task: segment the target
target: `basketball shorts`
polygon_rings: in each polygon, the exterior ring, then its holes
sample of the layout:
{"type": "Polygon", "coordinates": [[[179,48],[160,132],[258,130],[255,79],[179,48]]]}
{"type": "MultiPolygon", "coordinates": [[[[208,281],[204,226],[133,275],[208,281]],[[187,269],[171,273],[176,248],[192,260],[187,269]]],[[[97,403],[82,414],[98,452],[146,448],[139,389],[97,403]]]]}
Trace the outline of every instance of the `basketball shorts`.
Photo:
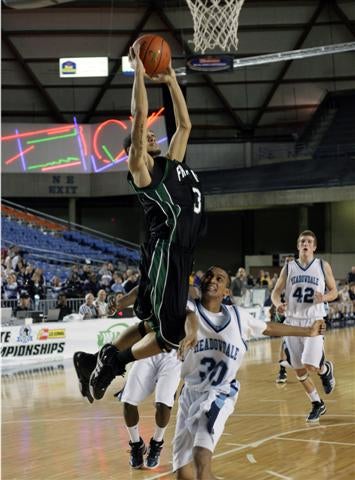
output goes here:
{"type": "MultiPolygon", "coordinates": [[[[305,364],[311,365],[319,369],[324,363],[324,337],[319,335],[314,337],[285,337],[284,339],[286,347],[286,352],[290,365],[295,369],[303,369],[305,364]]],[[[288,317],[283,324],[304,327],[311,327],[316,319],[296,319],[288,317]]]]}
{"type": "Polygon", "coordinates": [[[119,397],[120,401],[128,403],[137,406],[155,391],[155,402],[164,404],[171,408],[174,403],[175,394],[179,384],[180,378],[181,362],[177,359],[176,350],[168,353],[162,353],[155,356],[136,361],[130,369],[125,387],[119,397]]]}
{"type": "Polygon", "coordinates": [[[182,391],[179,402],[174,439],[173,440],[173,470],[175,471],[193,461],[193,447],[200,447],[205,448],[213,452],[224,430],[225,424],[229,416],[233,413],[238,394],[233,397],[228,397],[223,405],[213,426],[213,433],[208,433],[208,418],[206,414],[215,399],[218,392],[209,391],[205,392],[200,392],[192,390],[185,386],[182,391]]]}
{"type": "Polygon", "coordinates": [[[158,238],[153,238],[142,246],[140,270],[141,276],[137,298],[134,309],[138,318],[149,321],[152,327],[166,344],[176,349],[180,341],[185,335],[184,327],[186,316],[186,307],[188,298],[189,278],[193,265],[193,258],[192,253],[166,239],[158,238]]]}

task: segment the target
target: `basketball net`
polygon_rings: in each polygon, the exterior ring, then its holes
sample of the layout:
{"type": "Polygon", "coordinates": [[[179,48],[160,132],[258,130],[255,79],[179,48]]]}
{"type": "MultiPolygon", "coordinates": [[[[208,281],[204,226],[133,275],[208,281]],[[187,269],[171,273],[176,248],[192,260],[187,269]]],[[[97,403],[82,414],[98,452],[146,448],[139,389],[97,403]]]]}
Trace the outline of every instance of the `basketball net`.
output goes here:
{"type": "Polygon", "coordinates": [[[245,0],[186,0],[193,18],[194,28],[194,33],[193,40],[196,51],[204,52],[219,47],[224,51],[229,51],[233,49],[237,50],[238,46],[238,39],[237,35],[239,14],[245,0]]]}

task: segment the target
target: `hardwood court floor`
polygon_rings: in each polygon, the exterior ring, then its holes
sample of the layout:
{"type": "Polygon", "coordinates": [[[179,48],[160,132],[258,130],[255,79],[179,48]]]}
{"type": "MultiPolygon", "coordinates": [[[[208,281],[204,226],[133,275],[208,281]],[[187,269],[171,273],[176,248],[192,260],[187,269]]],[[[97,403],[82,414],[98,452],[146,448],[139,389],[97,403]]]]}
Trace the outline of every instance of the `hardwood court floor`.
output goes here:
{"type": "MultiPolygon", "coordinates": [[[[310,426],[305,423],[305,416],[309,409],[309,403],[293,373],[289,371],[289,382],[280,389],[275,383],[279,345],[279,339],[251,342],[247,358],[239,374],[241,390],[235,413],[229,420],[214,457],[214,470],[218,478],[228,480],[270,480],[274,479],[297,480],[351,480],[355,478],[355,368],[355,328],[329,331],[326,338],[327,357],[334,361],[337,386],[330,398],[323,395],[328,411],[319,425],[310,426]]],[[[171,472],[171,440],[173,436],[176,408],[166,435],[161,464],[156,470],[132,470],[128,465],[127,436],[122,417],[122,407],[111,395],[117,388],[111,386],[104,399],[90,406],[78,393],[73,366],[69,362],[65,367],[33,374],[20,374],[2,378],[2,480],[134,480],[173,479],[171,472]]],[[[153,399],[149,398],[141,408],[141,435],[148,442],[153,430],[154,414],[153,399]]],[[[322,387],[317,379],[320,393],[322,387]]]]}

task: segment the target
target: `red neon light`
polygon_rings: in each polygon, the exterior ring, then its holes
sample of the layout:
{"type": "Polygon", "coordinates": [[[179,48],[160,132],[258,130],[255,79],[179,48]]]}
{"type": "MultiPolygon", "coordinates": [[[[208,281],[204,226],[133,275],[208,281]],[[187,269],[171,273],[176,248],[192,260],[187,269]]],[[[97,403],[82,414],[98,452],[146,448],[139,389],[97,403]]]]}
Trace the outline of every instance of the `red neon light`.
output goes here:
{"type": "MultiPolygon", "coordinates": [[[[26,133],[17,134],[1,137],[2,141],[6,140],[10,140],[20,138],[46,133],[50,134],[56,131],[58,131],[58,127],[55,128],[39,130],[35,131],[25,132],[26,133]]],[[[69,129],[70,129],[74,127],[74,125],[71,125],[64,128],[69,129]]]]}
{"type": "MultiPolygon", "coordinates": [[[[97,140],[98,136],[101,131],[107,124],[114,123],[118,124],[121,127],[125,130],[127,130],[127,127],[124,122],[114,119],[110,119],[106,121],[100,124],[100,125],[96,130],[93,139],[93,147],[95,154],[98,159],[103,160],[102,157],[101,153],[99,151],[97,144],[97,140]]],[[[103,162],[106,163],[108,162],[103,162]]]]}
{"type": "Polygon", "coordinates": [[[81,165],[81,161],[77,162],[67,163],[66,164],[55,166],[46,167],[41,169],[42,173],[43,172],[51,170],[54,170],[62,168],[74,166],[79,165],[81,165]]]}
{"type": "Polygon", "coordinates": [[[7,165],[11,163],[22,156],[20,155],[24,155],[23,154],[27,153],[35,148],[34,144],[26,149],[20,152],[14,156],[10,158],[5,161],[5,165],[6,163],[7,165]]]}
{"type": "Polygon", "coordinates": [[[62,127],[52,131],[48,133],[47,131],[47,135],[49,135],[59,133],[66,133],[64,132],[68,131],[74,127],[72,126],[68,126],[70,127],[65,126],[67,127],[62,127]]]}

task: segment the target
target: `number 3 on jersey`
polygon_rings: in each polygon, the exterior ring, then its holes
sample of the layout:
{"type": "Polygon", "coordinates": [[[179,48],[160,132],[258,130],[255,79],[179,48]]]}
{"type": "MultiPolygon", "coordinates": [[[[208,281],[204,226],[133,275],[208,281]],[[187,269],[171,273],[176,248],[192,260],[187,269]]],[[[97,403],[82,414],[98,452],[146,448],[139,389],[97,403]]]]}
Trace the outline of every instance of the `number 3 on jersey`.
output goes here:
{"type": "Polygon", "coordinates": [[[193,187],[192,190],[194,194],[194,213],[199,214],[201,211],[201,193],[199,189],[195,187],[193,187]]]}
{"type": "Polygon", "coordinates": [[[314,288],[308,287],[303,290],[302,287],[297,287],[293,293],[292,297],[297,298],[297,303],[313,303],[314,292],[314,288]]]}

